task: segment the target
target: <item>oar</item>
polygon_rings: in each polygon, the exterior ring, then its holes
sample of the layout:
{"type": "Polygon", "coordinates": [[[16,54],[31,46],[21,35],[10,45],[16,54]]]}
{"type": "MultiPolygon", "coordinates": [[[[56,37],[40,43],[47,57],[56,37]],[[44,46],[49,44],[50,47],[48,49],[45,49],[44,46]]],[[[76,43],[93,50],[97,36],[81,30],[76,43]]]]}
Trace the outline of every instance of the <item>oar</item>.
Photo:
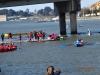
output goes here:
{"type": "Polygon", "coordinates": [[[99,42],[92,43],[88,43],[86,41],[84,45],[91,45],[96,46],[96,45],[100,44],[99,42]]]}
{"type": "Polygon", "coordinates": [[[100,44],[99,42],[95,42],[93,45],[95,46],[99,44],[100,44]]]}
{"type": "Polygon", "coordinates": [[[61,48],[67,47],[72,45],[74,44],[61,44],[60,47],[61,48]]]}
{"type": "Polygon", "coordinates": [[[63,43],[62,45],[61,43],[60,48],[64,48],[65,47],[63,43]]]}
{"type": "Polygon", "coordinates": [[[93,45],[93,43],[89,43],[85,42],[84,45],[93,45]]]}

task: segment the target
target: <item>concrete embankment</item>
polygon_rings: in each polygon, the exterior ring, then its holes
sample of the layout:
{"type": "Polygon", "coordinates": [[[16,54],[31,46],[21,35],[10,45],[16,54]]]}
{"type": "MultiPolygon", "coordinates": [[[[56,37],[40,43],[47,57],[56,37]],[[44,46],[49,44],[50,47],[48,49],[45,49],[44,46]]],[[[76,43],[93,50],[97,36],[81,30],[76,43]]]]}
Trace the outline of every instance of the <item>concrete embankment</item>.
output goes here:
{"type": "Polygon", "coordinates": [[[77,17],[77,20],[99,20],[100,18],[100,16],[95,16],[91,17],[77,17]]]}

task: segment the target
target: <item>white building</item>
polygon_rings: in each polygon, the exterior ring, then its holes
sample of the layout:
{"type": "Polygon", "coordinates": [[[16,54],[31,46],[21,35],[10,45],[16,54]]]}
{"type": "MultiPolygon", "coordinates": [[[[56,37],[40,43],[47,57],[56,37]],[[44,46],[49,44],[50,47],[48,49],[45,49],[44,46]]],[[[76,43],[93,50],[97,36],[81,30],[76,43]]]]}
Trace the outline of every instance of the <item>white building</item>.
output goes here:
{"type": "Polygon", "coordinates": [[[7,16],[5,15],[0,15],[0,21],[7,21],[7,16]]]}
{"type": "Polygon", "coordinates": [[[24,20],[28,19],[24,17],[23,18],[19,18],[20,20],[24,20]]]}

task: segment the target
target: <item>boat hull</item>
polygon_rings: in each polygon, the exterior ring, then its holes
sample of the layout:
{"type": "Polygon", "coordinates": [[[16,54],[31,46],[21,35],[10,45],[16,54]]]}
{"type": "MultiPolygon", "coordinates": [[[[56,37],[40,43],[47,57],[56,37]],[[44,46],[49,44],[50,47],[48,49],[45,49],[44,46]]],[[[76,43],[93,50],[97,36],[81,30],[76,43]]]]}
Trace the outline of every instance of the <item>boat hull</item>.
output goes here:
{"type": "Polygon", "coordinates": [[[0,53],[5,52],[13,51],[17,49],[17,46],[14,47],[9,49],[0,49],[0,53]]]}
{"type": "Polygon", "coordinates": [[[84,45],[81,44],[75,44],[76,47],[80,47],[84,45]]]}
{"type": "Polygon", "coordinates": [[[84,45],[85,44],[79,43],[74,42],[74,44],[76,47],[80,47],[84,45]]]}

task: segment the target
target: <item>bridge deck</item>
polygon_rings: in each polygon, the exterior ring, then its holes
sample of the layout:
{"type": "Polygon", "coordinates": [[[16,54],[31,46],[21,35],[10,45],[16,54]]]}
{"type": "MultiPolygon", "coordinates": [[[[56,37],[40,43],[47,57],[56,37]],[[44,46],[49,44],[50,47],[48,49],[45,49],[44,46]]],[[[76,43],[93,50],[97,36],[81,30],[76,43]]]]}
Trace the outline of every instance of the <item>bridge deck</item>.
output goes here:
{"type": "Polygon", "coordinates": [[[46,3],[50,3],[62,1],[71,1],[69,0],[0,0],[0,8],[3,7],[8,7],[15,6],[28,5],[39,4],[46,3]]]}

